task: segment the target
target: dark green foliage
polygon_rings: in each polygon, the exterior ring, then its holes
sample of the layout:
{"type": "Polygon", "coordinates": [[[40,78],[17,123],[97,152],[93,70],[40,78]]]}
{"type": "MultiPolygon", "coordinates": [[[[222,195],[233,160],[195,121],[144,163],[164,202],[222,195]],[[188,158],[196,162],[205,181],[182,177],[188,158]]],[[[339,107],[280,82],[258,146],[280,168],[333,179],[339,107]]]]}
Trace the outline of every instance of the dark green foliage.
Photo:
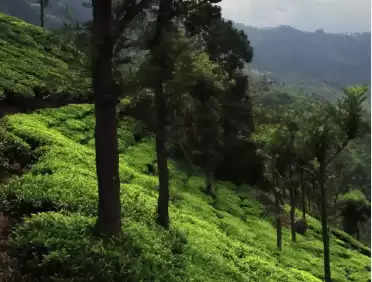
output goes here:
{"type": "Polygon", "coordinates": [[[338,203],[340,208],[343,219],[343,227],[346,232],[352,235],[356,235],[357,239],[361,238],[360,237],[360,233],[359,224],[360,223],[367,220],[370,215],[370,210],[371,206],[369,201],[366,198],[362,191],[358,190],[352,190],[341,196],[338,203]]]}
{"type": "Polygon", "coordinates": [[[219,61],[230,75],[237,69],[242,69],[244,65],[244,62],[250,62],[253,57],[253,49],[250,45],[247,35],[243,32],[235,29],[231,21],[226,21],[221,19],[214,22],[209,28],[206,38],[208,52],[213,60],[219,61]]]}
{"type": "Polygon", "coordinates": [[[255,154],[255,145],[249,141],[249,136],[254,131],[254,126],[251,97],[248,88],[249,82],[247,76],[241,72],[245,63],[249,63],[252,59],[253,55],[253,49],[250,44],[246,35],[233,27],[232,22],[219,19],[211,23],[205,36],[206,46],[207,51],[211,59],[221,65],[227,75],[233,82],[226,90],[225,95],[219,100],[222,107],[221,116],[223,123],[223,138],[222,159],[217,166],[217,178],[233,181],[237,183],[248,183],[255,184],[260,177],[262,173],[260,161],[255,154]]]}
{"type": "Polygon", "coordinates": [[[1,183],[2,173],[21,173],[23,169],[27,166],[34,160],[32,150],[30,146],[20,138],[13,134],[7,131],[7,127],[6,120],[1,120],[0,123],[0,179],[1,183]]]}

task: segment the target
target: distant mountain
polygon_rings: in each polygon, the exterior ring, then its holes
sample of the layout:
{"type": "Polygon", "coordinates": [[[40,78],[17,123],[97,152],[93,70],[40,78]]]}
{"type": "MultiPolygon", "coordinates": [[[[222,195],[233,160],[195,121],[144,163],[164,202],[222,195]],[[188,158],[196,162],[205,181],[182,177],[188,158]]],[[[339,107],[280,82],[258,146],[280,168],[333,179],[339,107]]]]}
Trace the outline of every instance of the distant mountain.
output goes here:
{"type": "Polygon", "coordinates": [[[271,72],[272,78],[287,82],[324,83],[337,88],[352,84],[363,83],[370,84],[371,70],[371,33],[343,34],[332,34],[319,30],[315,32],[304,32],[288,26],[282,26],[274,28],[257,28],[248,26],[241,24],[236,24],[236,27],[244,31],[248,36],[254,49],[254,55],[252,66],[261,71],[271,72]]]}

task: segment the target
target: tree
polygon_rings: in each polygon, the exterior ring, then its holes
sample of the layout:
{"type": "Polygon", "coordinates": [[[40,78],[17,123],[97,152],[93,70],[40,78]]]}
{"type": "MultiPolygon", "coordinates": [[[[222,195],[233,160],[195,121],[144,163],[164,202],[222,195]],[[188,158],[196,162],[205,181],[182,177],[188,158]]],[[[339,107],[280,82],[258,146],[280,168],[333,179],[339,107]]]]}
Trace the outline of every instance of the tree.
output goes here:
{"type": "Polygon", "coordinates": [[[295,159],[294,147],[296,132],[298,131],[298,127],[295,122],[295,117],[291,111],[288,109],[286,113],[275,117],[277,125],[272,128],[271,137],[268,133],[267,146],[272,160],[275,164],[274,171],[273,171],[275,179],[274,184],[276,188],[280,181],[283,187],[285,187],[289,190],[290,208],[291,239],[294,243],[296,240],[295,217],[295,206],[296,200],[295,196],[296,192],[295,171],[294,163],[295,159]]]}
{"type": "Polygon", "coordinates": [[[173,68],[172,66],[173,62],[169,62],[167,56],[167,52],[162,44],[162,40],[167,37],[174,27],[171,21],[173,12],[172,0],[160,0],[158,15],[156,26],[155,36],[151,45],[151,64],[157,67],[159,72],[158,76],[158,80],[154,85],[156,116],[156,143],[157,161],[159,177],[159,192],[157,212],[157,222],[166,229],[169,228],[169,213],[168,209],[169,201],[169,177],[168,164],[167,139],[168,111],[167,102],[164,91],[164,84],[169,78],[170,73],[173,68]]]}
{"type": "Polygon", "coordinates": [[[96,164],[99,193],[97,229],[99,233],[115,234],[120,232],[121,228],[120,189],[120,183],[118,169],[117,126],[116,112],[117,94],[115,90],[112,67],[113,45],[114,45],[112,31],[112,1],[97,0],[93,9],[93,42],[94,46],[93,61],[93,85],[95,97],[95,104],[96,126],[95,132],[96,146],[96,164]]]}
{"type": "Polygon", "coordinates": [[[206,180],[206,192],[214,197],[215,195],[214,179],[216,166],[221,160],[223,156],[220,152],[223,146],[223,131],[222,104],[223,98],[230,83],[222,67],[216,63],[210,60],[208,55],[191,45],[190,48],[184,48],[179,57],[176,61],[174,75],[172,79],[168,84],[172,91],[171,96],[179,99],[171,99],[171,105],[174,110],[172,117],[175,122],[172,129],[176,134],[175,138],[182,151],[185,158],[193,164],[200,166],[204,172],[206,180]]]}
{"type": "Polygon", "coordinates": [[[157,160],[159,176],[159,193],[157,213],[157,222],[165,228],[169,228],[169,213],[168,209],[169,199],[169,188],[168,155],[167,143],[168,137],[167,129],[169,126],[169,109],[164,86],[172,77],[172,73],[174,69],[174,63],[168,55],[168,50],[164,44],[167,38],[173,34],[177,29],[172,20],[176,16],[180,19],[184,18],[188,10],[184,7],[198,7],[204,3],[216,3],[221,1],[219,0],[189,1],[183,1],[175,2],[171,0],[160,0],[157,20],[155,30],[155,35],[153,39],[150,43],[151,57],[151,64],[157,71],[157,82],[152,86],[155,96],[156,120],[156,142],[157,160]]]}
{"type": "Polygon", "coordinates": [[[260,165],[255,153],[256,149],[249,138],[251,133],[254,131],[254,127],[251,98],[249,94],[249,81],[247,75],[242,72],[244,65],[252,60],[253,54],[253,50],[247,37],[242,31],[235,29],[231,21],[218,18],[212,22],[207,30],[203,35],[206,43],[206,49],[211,59],[221,65],[228,75],[228,78],[236,82],[231,84],[222,102],[223,109],[224,133],[223,161],[218,165],[217,172],[218,177],[240,183],[255,183],[260,174],[260,165]]]}
{"type": "Polygon", "coordinates": [[[118,15],[113,23],[112,4],[112,0],[94,0],[93,5],[93,39],[92,43],[93,47],[92,64],[93,86],[95,98],[95,104],[96,126],[95,130],[96,164],[99,197],[98,206],[98,217],[96,225],[97,232],[101,234],[116,234],[120,232],[121,228],[121,217],[120,196],[119,163],[118,150],[116,106],[118,102],[118,98],[119,90],[114,80],[112,59],[114,46],[131,21],[148,6],[151,0],[144,0],[134,3],[129,3],[130,1],[125,1],[117,6],[118,15]]]}
{"type": "Polygon", "coordinates": [[[338,205],[341,210],[341,214],[343,218],[343,229],[351,235],[355,235],[358,240],[360,239],[359,224],[360,223],[368,219],[368,217],[370,214],[370,209],[371,207],[369,202],[366,198],[362,191],[356,189],[348,192],[341,196],[338,205]]]}
{"type": "Polygon", "coordinates": [[[318,109],[308,116],[304,130],[306,131],[307,137],[308,150],[313,154],[314,158],[312,161],[313,167],[313,172],[320,189],[320,197],[322,234],[324,249],[324,274],[326,282],[331,282],[330,256],[329,245],[328,216],[328,193],[326,189],[327,175],[327,170],[329,166],[342,151],[346,148],[350,141],[363,134],[362,130],[364,122],[363,119],[363,103],[366,98],[365,94],[368,90],[368,87],[358,86],[344,89],[344,97],[338,101],[336,106],[329,103],[318,106],[318,109]]]}
{"type": "Polygon", "coordinates": [[[259,149],[258,152],[260,156],[264,159],[264,178],[275,198],[275,214],[276,222],[277,244],[278,249],[282,250],[282,222],[283,206],[282,208],[284,194],[283,187],[283,174],[282,159],[281,155],[286,154],[287,140],[285,130],[281,124],[275,124],[274,120],[278,121],[275,113],[271,113],[272,123],[262,124],[258,126],[256,131],[252,137],[259,149]]]}

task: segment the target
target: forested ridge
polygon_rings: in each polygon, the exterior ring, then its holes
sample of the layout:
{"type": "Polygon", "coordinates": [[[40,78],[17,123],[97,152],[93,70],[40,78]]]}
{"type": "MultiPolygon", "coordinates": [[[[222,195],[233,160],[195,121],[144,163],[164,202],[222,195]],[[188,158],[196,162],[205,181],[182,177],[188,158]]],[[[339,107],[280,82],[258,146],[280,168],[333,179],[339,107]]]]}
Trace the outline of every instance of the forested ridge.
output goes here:
{"type": "Polygon", "coordinates": [[[366,109],[368,86],[350,85],[333,97],[275,84],[268,77],[245,72],[257,53],[252,38],[221,17],[218,1],[147,1],[96,1],[84,6],[93,8],[93,22],[52,31],[0,13],[0,281],[342,281],[369,281],[370,277],[370,154],[370,121],[366,109]]]}

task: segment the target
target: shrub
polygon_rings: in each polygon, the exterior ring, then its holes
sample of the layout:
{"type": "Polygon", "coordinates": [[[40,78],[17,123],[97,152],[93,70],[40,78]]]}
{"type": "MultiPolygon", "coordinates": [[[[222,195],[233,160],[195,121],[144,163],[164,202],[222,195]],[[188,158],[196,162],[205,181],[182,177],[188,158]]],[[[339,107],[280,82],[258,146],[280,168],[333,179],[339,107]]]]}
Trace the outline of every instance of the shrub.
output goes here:
{"type": "Polygon", "coordinates": [[[150,227],[139,222],[127,222],[122,234],[116,238],[107,239],[94,236],[94,225],[95,219],[77,214],[67,216],[56,213],[41,213],[25,219],[24,223],[14,231],[10,244],[10,252],[18,258],[19,268],[21,272],[29,274],[34,281],[179,281],[186,281],[183,264],[182,254],[186,241],[182,233],[173,230],[166,232],[159,232],[156,226],[150,227]]]}
{"type": "Polygon", "coordinates": [[[34,160],[32,151],[30,146],[26,143],[20,138],[10,132],[8,132],[5,120],[1,120],[0,123],[0,171],[16,172],[20,173],[24,167],[30,164],[34,160]]]}

